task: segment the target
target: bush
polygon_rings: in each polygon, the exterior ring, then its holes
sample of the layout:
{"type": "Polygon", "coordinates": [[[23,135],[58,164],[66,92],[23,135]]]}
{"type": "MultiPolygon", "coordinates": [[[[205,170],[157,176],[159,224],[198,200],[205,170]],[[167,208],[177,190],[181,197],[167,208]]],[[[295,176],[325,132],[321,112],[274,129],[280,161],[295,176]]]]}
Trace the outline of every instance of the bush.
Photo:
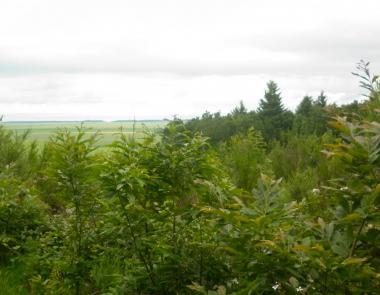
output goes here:
{"type": "Polygon", "coordinates": [[[28,187],[28,184],[19,180],[10,172],[2,172],[0,175],[0,257],[0,263],[9,261],[10,257],[15,257],[28,251],[27,245],[29,241],[36,239],[43,231],[46,225],[45,205],[33,193],[28,187]]]}
{"type": "Polygon", "coordinates": [[[222,161],[235,185],[240,188],[247,190],[249,192],[253,189],[261,173],[268,173],[270,164],[267,159],[266,154],[265,145],[261,136],[257,131],[251,129],[245,134],[234,135],[227,143],[221,146],[220,151],[222,161]]]}

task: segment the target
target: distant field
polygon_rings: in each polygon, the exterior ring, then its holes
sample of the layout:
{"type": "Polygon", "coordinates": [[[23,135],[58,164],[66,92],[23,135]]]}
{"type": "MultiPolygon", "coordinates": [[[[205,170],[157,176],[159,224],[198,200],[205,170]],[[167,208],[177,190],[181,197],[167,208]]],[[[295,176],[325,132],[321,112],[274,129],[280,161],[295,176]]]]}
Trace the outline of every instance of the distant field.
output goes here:
{"type": "MultiPolygon", "coordinates": [[[[140,121],[132,122],[134,121],[96,122],[83,122],[84,126],[91,129],[88,133],[93,133],[97,131],[101,133],[100,145],[107,145],[117,138],[118,134],[120,134],[120,129],[122,126],[123,133],[131,135],[134,133],[135,138],[140,139],[144,137],[144,130],[156,130],[162,127],[164,127],[167,122],[162,120],[163,121],[140,121]]],[[[66,128],[75,133],[77,126],[80,126],[81,122],[77,121],[70,121],[66,122],[1,122],[5,129],[13,130],[20,133],[30,130],[28,141],[36,141],[41,144],[45,142],[59,129],[66,128]]]]}

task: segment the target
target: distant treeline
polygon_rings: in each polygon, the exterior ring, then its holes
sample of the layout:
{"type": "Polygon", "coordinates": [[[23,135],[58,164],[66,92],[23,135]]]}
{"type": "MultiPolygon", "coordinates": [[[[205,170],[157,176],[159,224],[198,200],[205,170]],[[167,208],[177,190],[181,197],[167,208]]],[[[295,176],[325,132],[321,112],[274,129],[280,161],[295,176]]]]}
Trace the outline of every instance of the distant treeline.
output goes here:
{"type": "Polygon", "coordinates": [[[342,113],[349,112],[358,112],[362,105],[356,101],[339,107],[335,104],[328,104],[328,100],[323,90],[318,97],[305,96],[296,109],[294,113],[284,107],[279,87],[271,80],[267,85],[264,96],[260,101],[259,107],[255,110],[248,110],[242,102],[227,115],[223,115],[219,112],[214,113],[206,112],[200,117],[186,121],[186,127],[193,132],[200,132],[209,138],[211,143],[215,145],[226,141],[234,135],[241,133],[246,133],[248,129],[252,128],[261,133],[266,143],[278,140],[285,140],[289,134],[301,135],[312,134],[320,136],[327,131],[329,118],[338,112],[342,113]]]}

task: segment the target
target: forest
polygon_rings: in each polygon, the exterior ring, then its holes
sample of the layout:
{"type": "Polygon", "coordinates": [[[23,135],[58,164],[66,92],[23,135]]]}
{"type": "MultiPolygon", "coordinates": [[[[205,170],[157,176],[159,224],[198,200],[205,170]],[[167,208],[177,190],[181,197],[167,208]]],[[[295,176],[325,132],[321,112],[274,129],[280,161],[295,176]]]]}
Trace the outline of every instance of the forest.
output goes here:
{"type": "Polygon", "coordinates": [[[380,79],[369,70],[369,62],[360,62],[354,74],[364,95],[352,103],[345,105],[330,104],[324,91],[317,97],[305,96],[294,112],[283,106],[280,87],[270,80],[257,110],[249,110],[241,103],[227,115],[206,112],[200,117],[185,121],[175,118],[157,132],[147,130],[143,139],[123,134],[106,148],[98,148],[102,133],[89,134],[85,124],[78,126],[75,133],[67,129],[58,130],[42,147],[28,140],[28,132],[22,134],[0,127],[0,294],[204,294],[214,295],[237,294],[378,294],[380,286],[380,79]]]}

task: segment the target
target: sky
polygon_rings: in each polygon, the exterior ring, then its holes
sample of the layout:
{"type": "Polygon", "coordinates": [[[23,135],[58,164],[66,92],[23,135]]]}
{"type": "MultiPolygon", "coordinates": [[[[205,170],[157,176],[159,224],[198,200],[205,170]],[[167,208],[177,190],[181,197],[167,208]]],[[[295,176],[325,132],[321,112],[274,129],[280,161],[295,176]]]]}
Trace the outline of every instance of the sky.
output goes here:
{"type": "Polygon", "coordinates": [[[294,110],[305,94],[316,96],[324,89],[330,102],[346,103],[360,98],[361,90],[358,86],[358,79],[351,74],[360,58],[371,62],[372,72],[380,73],[380,0],[351,1],[331,0],[275,0],[232,0],[134,0],[0,0],[0,111],[5,121],[20,120],[79,120],[162,119],[177,116],[185,119],[201,115],[204,111],[228,113],[242,100],[249,109],[256,109],[264,94],[266,83],[273,79],[280,87],[284,104],[289,109],[294,110]]]}

